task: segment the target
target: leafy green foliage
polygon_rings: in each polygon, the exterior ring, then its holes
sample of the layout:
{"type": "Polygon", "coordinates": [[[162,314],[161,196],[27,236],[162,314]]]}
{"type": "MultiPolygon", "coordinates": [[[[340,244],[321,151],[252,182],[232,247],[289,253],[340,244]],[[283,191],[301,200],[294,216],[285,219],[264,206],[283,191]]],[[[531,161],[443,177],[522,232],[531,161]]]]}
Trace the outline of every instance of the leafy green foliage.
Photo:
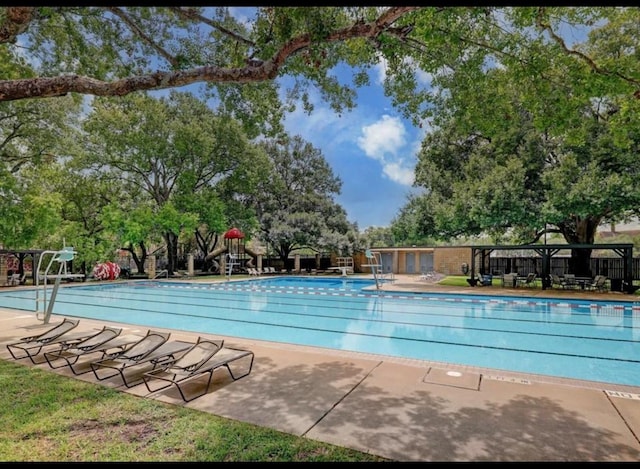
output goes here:
{"type": "MultiPolygon", "coordinates": [[[[424,140],[416,171],[416,185],[425,189],[421,204],[412,200],[406,215],[395,223],[409,224],[414,236],[431,235],[446,239],[464,234],[488,234],[497,242],[533,242],[548,228],[559,231],[568,243],[593,243],[598,224],[625,219],[637,211],[640,194],[637,157],[640,142],[636,117],[622,116],[622,109],[638,108],[631,84],[635,72],[633,65],[616,71],[617,77],[604,73],[598,64],[603,30],[607,31],[608,48],[624,57],[630,54],[624,35],[617,47],[611,40],[610,28],[623,30],[628,13],[623,21],[610,10],[585,11],[582,20],[598,18],[591,34],[583,44],[568,45],[553,33],[564,15],[576,21],[579,17],[566,11],[542,8],[529,15],[523,10],[506,10],[504,14],[526,29],[505,32],[491,27],[463,25],[471,28],[462,35],[468,38],[482,32],[487,35],[482,41],[478,35],[476,46],[450,43],[449,51],[457,62],[451,73],[439,75],[435,82],[443,89],[434,109],[437,116],[433,130],[424,140]],[[526,26],[535,26],[549,35],[539,36],[526,26]],[[410,223],[419,218],[431,221],[427,224],[410,223]],[[484,60],[475,60],[474,53],[480,54],[484,60]]],[[[576,272],[588,272],[588,251],[575,254],[574,264],[576,272]]],[[[629,63],[622,57],[620,64],[629,63]]]]}
{"type": "MultiPolygon", "coordinates": [[[[233,12],[228,7],[17,7],[0,9],[0,97],[3,122],[0,137],[3,174],[16,174],[22,167],[108,147],[115,157],[102,169],[112,176],[138,174],[121,182],[132,204],[151,198],[158,207],[170,200],[178,211],[199,213],[203,251],[215,238],[210,232],[235,223],[251,233],[258,217],[267,221],[266,211],[253,203],[259,177],[268,173],[266,160],[243,139],[263,136],[284,138],[282,116],[299,104],[310,112],[309,88],[315,88],[337,113],[354,107],[356,87],[367,85],[371,68],[384,63],[384,87],[397,109],[414,122],[430,126],[417,169],[417,185],[427,190],[396,219],[404,226],[394,232],[414,241],[487,233],[494,239],[532,240],[548,222],[564,233],[565,239],[589,241],[597,224],[638,214],[636,155],[640,132],[639,70],[636,52],[640,9],[619,7],[480,7],[261,7],[233,12]],[[129,97],[121,100],[96,99],[91,119],[100,122],[86,127],[96,141],[80,150],[72,129],[79,105],[73,92],[129,97]],[[155,105],[134,94],[136,90],[173,88],[196,82],[204,83],[197,96],[217,108],[215,120],[203,101],[177,93],[155,105]],[[242,163],[228,168],[199,166],[201,155],[229,148],[242,163]],[[150,155],[162,155],[163,161],[141,161],[128,141],[132,139],[150,155]],[[334,72],[346,64],[354,69],[351,83],[341,83],[334,72]],[[52,96],[41,109],[25,98],[52,96]],[[165,169],[182,166],[178,176],[165,169]],[[153,173],[157,178],[145,182],[143,175],[153,173]],[[134,118],[139,105],[145,110],[134,118]]],[[[9,220],[22,197],[17,188],[27,185],[15,178],[3,182],[0,208],[9,220]]],[[[274,226],[298,225],[318,239],[323,223],[310,217],[286,221],[283,212],[274,226]]],[[[299,231],[284,229],[281,236],[289,247],[308,243],[299,231]]],[[[81,223],[88,233],[99,231],[100,223],[81,223]]],[[[82,217],[73,215],[69,220],[77,230],[82,217]]],[[[217,161],[229,162],[228,155],[220,154],[217,161]]],[[[62,204],[66,215],[73,204],[62,204]]],[[[335,214],[338,226],[343,215],[335,214]]]]}
{"type": "Polygon", "coordinates": [[[112,220],[111,232],[119,236],[118,241],[130,248],[154,233],[162,234],[168,249],[170,273],[175,269],[179,236],[194,233],[197,228],[220,230],[225,219],[238,216],[233,200],[240,200],[252,191],[260,171],[262,154],[249,144],[240,125],[235,121],[217,116],[206,105],[189,94],[173,92],[165,98],[136,95],[117,100],[109,99],[97,100],[84,125],[87,138],[87,148],[78,158],[78,164],[82,165],[121,188],[131,209],[138,207],[150,207],[152,213],[150,217],[141,212],[143,222],[152,224],[143,231],[138,224],[123,223],[120,217],[112,220]]]}
{"type": "Polygon", "coordinates": [[[333,196],[340,193],[341,181],[334,174],[319,150],[307,143],[298,135],[285,142],[267,141],[261,143],[271,163],[271,171],[260,181],[254,202],[261,230],[260,238],[274,249],[282,259],[286,260],[291,252],[297,249],[308,248],[316,250],[334,250],[345,255],[352,253],[356,237],[357,229],[348,222],[344,209],[333,201],[333,196]]]}

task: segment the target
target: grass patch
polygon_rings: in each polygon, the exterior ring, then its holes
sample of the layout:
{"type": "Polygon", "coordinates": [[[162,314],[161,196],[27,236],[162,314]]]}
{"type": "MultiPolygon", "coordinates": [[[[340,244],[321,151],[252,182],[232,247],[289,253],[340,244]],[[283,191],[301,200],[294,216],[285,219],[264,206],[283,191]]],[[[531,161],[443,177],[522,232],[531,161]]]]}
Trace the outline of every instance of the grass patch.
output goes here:
{"type": "Polygon", "coordinates": [[[145,461],[201,461],[348,462],[380,462],[388,460],[365,453],[249,424],[231,420],[196,410],[139,397],[96,384],[0,359],[0,415],[0,461],[25,462],[73,461],[84,462],[145,461]]]}
{"type": "Polygon", "coordinates": [[[454,286],[461,287],[470,287],[467,281],[468,276],[448,276],[441,279],[438,283],[438,285],[454,286]]]}

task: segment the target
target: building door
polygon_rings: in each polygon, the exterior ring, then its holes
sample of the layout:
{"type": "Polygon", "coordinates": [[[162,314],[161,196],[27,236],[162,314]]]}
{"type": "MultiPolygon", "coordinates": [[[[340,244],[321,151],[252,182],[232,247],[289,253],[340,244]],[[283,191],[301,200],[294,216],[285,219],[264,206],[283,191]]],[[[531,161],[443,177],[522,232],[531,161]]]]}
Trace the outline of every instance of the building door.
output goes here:
{"type": "Polygon", "coordinates": [[[421,252],[420,255],[420,267],[421,273],[426,273],[434,270],[434,260],[433,253],[421,252]]]}
{"type": "Polygon", "coordinates": [[[386,253],[381,253],[381,261],[383,272],[384,273],[389,273],[393,272],[393,253],[389,253],[385,252],[386,253]]]}
{"type": "Polygon", "coordinates": [[[405,254],[405,258],[406,272],[407,274],[411,274],[415,273],[415,253],[411,252],[409,252],[405,254]]]}

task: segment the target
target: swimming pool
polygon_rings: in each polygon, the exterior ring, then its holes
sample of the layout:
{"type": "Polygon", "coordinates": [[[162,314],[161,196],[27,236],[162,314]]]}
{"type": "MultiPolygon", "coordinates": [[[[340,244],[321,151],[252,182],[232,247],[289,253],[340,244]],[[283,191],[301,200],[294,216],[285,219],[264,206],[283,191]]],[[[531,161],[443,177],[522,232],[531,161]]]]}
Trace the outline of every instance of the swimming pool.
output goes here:
{"type": "MultiPolygon", "coordinates": [[[[199,283],[160,281],[134,281],[122,283],[76,286],[59,289],[53,312],[59,315],[244,338],[313,346],[559,377],[635,386],[640,386],[640,303],[482,296],[432,293],[416,294],[362,289],[374,285],[374,280],[346,278],[276,277],[227,282],[199,283]]],[[[35,311],[35,289],[12,289],[0,293],[0,307],[35,311]]]]}

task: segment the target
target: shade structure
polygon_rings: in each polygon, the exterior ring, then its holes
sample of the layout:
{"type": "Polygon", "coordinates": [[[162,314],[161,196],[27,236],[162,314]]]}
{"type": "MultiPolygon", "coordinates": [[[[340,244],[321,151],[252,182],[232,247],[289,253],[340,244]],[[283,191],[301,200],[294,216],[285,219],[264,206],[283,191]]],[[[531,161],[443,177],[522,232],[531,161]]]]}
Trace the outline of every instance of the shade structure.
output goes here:
{"type": "Polygon", "coordinates": [[[237,228],[234,227],[230,229],[224,234],[224,239],[241,239],[245,237],[245,235],[237,228]]]}

